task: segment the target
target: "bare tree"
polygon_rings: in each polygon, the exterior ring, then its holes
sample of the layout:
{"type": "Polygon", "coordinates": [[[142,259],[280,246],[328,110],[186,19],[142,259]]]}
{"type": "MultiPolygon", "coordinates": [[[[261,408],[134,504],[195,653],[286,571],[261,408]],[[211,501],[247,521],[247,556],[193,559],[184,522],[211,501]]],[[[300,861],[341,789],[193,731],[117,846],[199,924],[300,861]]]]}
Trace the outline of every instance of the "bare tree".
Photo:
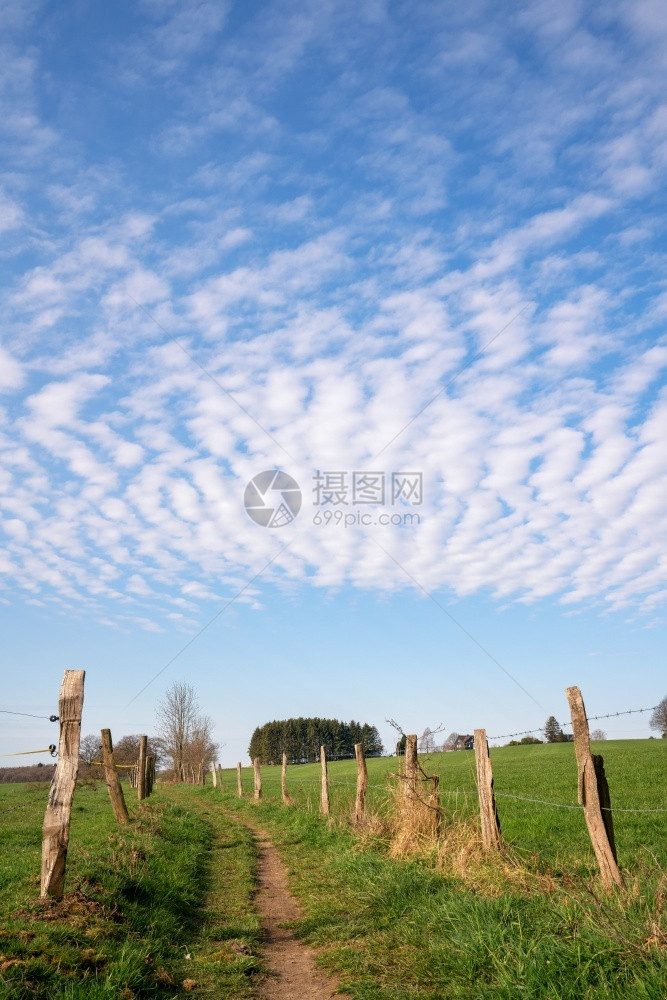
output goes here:
{"type": "Polygon", "coordinates": [[[81,737],[79,751],[79,759],[81,763],[90,766],[97,762],[101,762],[102,746],[100,737],[93,734],[81,737]]]}
{"type": "MultiPolygon", "coordinates": [[[[138,761],[139,753],[140,735],[132,734],[123,737],[114,743],[113,750],[114,760],[117,765],[131,765],[138,761]]],[[[155,758],[156,767],[160,767],[165,762],[165,753],[162,747],[161,739],[149,735],[147,743],[147,753],[155,758]]]]}
{"type": "Polygon", "coordinates": [[[215,758],[218,748],[212,738],[212,722],[208,717],[201,715],[196,694],[193,687],[180,681],[171,686],[157,710],[159,742],[167,758],[171,760],[174,776],[183,782],[193,775],[201,779],[206,768],[215,758]]]}
{"type": "Polygon", "coordinates": [[[424,753],[432,753],[435,748],[435,742],[433,734],[430,727],[426,727],[421,736],[419,742],[419,752],[424,753]]]}
{"type": "Polygon", "coordinates": [[[459,734],[456,732],[451,732],[444,742],[443,747],[443,751],[453,750],[456,748],[459,737],[459,734]]]}
{"type": "Polygon", "coordinates": [[[590,736],[591,740],[598,741],[602,741],[606,740],[606,733],[601,729],[596,729],[591,732],[590,736]]]}
{"type": "Polygon", "coordinates": [[[185,749],[184,760],[186,767],[192,767],[198,781],[203,781],[203,777],[210,767],[210,763],[215,763],[219,746],[212,739],[212,722],[209,717],[200,716],[192,732],[188,743],[185,749]]]}
{"type": "Polygon", "coordinates": [[[651,716],[649,723],[650,727],[660,732],[663,738],[667,738],[667,697],[665,697],[656,707],[651,716]]]}

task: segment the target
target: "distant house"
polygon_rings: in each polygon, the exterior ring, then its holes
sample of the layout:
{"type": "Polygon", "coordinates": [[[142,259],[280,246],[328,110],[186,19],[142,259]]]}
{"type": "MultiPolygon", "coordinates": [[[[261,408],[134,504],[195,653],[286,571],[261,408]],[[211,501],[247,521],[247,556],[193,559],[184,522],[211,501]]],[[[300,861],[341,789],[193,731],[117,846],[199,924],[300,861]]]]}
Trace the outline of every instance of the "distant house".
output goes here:
{"type": "Polygon", "coordinates": [[[467,735],[459,735],[453,748],[456,750],[474,750],[474,735],[467,735]]]}

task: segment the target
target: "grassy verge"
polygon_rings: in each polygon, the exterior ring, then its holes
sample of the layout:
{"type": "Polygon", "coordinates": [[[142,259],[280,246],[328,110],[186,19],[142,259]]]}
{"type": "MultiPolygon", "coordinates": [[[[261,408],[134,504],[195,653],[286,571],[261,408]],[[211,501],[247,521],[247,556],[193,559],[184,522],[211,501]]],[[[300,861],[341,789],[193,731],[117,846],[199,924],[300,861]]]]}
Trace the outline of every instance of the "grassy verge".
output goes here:
{"type": "Polygon", "coordinates": [[[171,791],[158,792],[145,804],[131,803],[132,824],[120,829],[113,820],[105,786],[77,789],[72,819],[66,895],[58,902],[38,900],[41,826],[48,787],[10,786],[0,787],[0,917],[0,999],[31,1000],[164,997],[192,994],[214,996],[228,1000],[244,1000],[251,995],[249,976],[258,966],[252,954],[258,931],[252,903],[254,884],[254,850],[245,830],[206,813],[201,804],[171,791]]]}
{"type": "Polygon", "coordinates": [[[288,866],[292,887],[305,913],[296,930],[310,942],[323,947],[322,963],[342,976],[342,987],[356,1000],[514,1000],[525,997],[552,1000],[664,1000],[667,971],[665,924],[660,925],[657,908],[665,906],[657,884],[659,871],[631,874],[628,891],[615,898],[595,898],[581,879],[545,880],[525,878],[516,886],[485,877],[474,890],[456,877],[443,875],[428,857],[392,860],[380,840],[360,839],[345,825],[325,822],[313,813],[268,802],[257,805],[229,795],[224,795],[224,807],[266,829],[282,852],[288,866]]]}

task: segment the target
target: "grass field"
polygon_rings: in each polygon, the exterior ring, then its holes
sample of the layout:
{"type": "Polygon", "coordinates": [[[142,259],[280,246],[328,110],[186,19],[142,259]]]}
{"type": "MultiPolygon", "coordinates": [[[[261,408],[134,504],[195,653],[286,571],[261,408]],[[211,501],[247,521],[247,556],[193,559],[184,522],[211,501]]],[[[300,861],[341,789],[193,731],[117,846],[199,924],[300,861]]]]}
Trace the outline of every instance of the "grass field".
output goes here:
{"type": "MultiPolygon", "coordinates": [[[[577,772],[572,743],[497,748],[491,750],[498,810],[504,839],[518,851],[537,852],[547,864],[569,870],[594,868],[594,857],[581,810],[521,801],[522,797],[572,806],[577,806],[577,772]]],[[[667,809],[667,740],[636,740],[593,743],[593,752],[603,754],[610,791],[620,865],[636,865],[651,851],[667,868],[667,814],[622,812],[623,809],[667,809]]],[[[439,775],[444,812],[460,816],[477,814],[476,783],[474,753],[462,751],[419,757],[427,773],[439,775]]],[[[398,758],[368,759],[368,809],[384,816],[391,807],[391,775],[400,766],[398,758]]],[[[356,762],[336,761],[329,763],[330,792],[333,816],[348,815],[353,807],[356,781],[356,762]]],[[[288,789],[299,808],[317,812],[319,802],[320,764],[288,766],[288,789]]],[[[262,767],[263,796],[267,801],[280,799],[280,767],[262,767]]],[[[224,784],[227,789],[236,789],[236,771],[224,770],[224,784]]],[[[243,769],[244,788],[252,791],[252,768],[243,769]]]]}
{"type": "Polygon", "coordinates": [[[73,810],[65,897],[59,903],[38,901],[42,825],[48,786],[0,785],[0,917],[0,999],[5,1000],[37,1000],[99,998],[172,997],[191,993],[187,986],[197,982],[197,995],[242,1000],[252,996],[249,975],[259,967],[253,955],[260,929],[253,907],[255,853],[248,831],[197,803],[193,809],[191,789],[176,788],[156,793],[141,806],[128,796],[133,823],[120,829],[113,818],[104,783],[77,789],[73,810]]]}
{"type": "MultiPolygon", "coordinates": [[[[140,806],[130,795],[131,827],[116,827],[103,782],[77,789],[72,820],[66,896],[60,904],[38,901],[41,833],[47,786],[0,785],[0,1000],[31,1000],[208,996],[228,1000],[249,1000],[261,974],[257,955],[260,933],[254,908],[255,850],[245,819],[267,830],[283,853],[304,915],[297,932],[322,948],[321,961],[342,976],[344,989],[357,1000],[665,1000],[667,977],[667,814],[620,811],[666,808],[667,740],[601,743],[611,790],[619,857],[628,887],[609,898],[598,893],[594,861],[581,812],[523,800],[538,799],[565,805],[576,805],[576,769],[571,744],[506,748],[491,751],[503,834],[513,850],[511,859],[471,857],[465,879],[427,850],[403,860],[390,857],[388,834],[396,758],[369,759],[369,810],[380,818],[359,836],[347,822],[354,797],[356,766],[352,760],[331,763],[332,817],[328,822],[318,815],[319,766],[290,767],[287,779],[295,807],[280,805],[280,768],[263,768],[264,797],[260,805],[250,801],[252,770],[244,769],[246,799],[236,798],[236,772],[224,772],[224,789],[158,785],[150,800],[140,806]]],[[[446,829],[470,828],[477,817],[473,754],[438,754],[423,762],[427,772],[440,774],[446,829]]]]}

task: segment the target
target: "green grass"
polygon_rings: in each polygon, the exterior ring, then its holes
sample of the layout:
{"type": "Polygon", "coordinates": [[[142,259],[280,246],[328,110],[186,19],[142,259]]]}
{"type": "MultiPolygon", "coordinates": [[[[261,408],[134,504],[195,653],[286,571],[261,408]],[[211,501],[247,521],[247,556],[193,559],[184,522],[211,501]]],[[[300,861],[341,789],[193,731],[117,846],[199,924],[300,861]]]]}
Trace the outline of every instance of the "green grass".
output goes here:
{"type": "MultiPolygon", "coordinates": [[[[522,801],[507,796],[538,799],[570,806],[577,805],[577,772],[572,743],[498,748],[491,751],[498,810],[505,841],[519,852],[539,853],[544,862],[558,869],[594,870],[595,860],[581,811],[522,801]]],[[[667,740],[636,740],[595,743],[592,751],[603,754],[611,795],[619,863],[623,866],[639,864],[651,852],[667,866],[667,814],[621,812],[621,809],[667,809],[667,740]]],[[[427,773],[440,775],[441,801],[447,815],[476,816],[477,807],[474,753],[462,751],[421,758],[427,773]]],[[[288,766],[288,788],[299,809],[317,813],[319,801],[320,764],[288,766]]],[[[398,758],[379,758],[367,760],[369,780],[368,809],[384,816],[390,806],[391,773],[399,766],[398,758]]],[[[336,816],[348,815],[353,807],[356,778],[355,761],[337,761],[329,764],[332,813],[336,816]]],[[[280,800],[280,767],[262,767],[263,796],[266,801],[280,800]]],[[[236,788],[236,772],[224,771],[224,786],[228,791],[236,788]]],[[[249,792],[252,788],[252,768],[243,769],[244,788],[249,792]]]]}
{"type": "MultiPolygon", "coordinates": [[[[129,795],[132,823],[128,829],[115,826],[104,784],[77,790],[73,811],[66,899],[55,908],[38,903],[40,852],[46,786],[0,785],[0,1000],[177,997],[191,994],[182,983],[196,982],[195,995],[231,1000],[249,1000],[258,981],[259,924],[254,910],[255,850],[244,817],[265,828],[283,852],[303,915],[296,932],[323,949],[320,960],[342,976],[342,986],[356,1000],[665,1000],[667,976],[664,869],[667,865],[666,815],[619,811],[666,808],[667,741],[610,741],[593,748],[603,753],[615,812],[616,839],[628,889],[607,898],[590,892],[596,867],[581,812],[522,800],[537,799],[576,805],[576,768],[571,744],[494,749],[492,756],[503,836],[521,862],[516,882],[502,860],[479,861],[480,878],[462,880],[428,852],[404,861],[389,857],[386,824],[360,838],[347,823],[354,797],[356,763],[331,763],[332,819],[319,818],[319,766],[290,767],[287,781],[296,806],[287,809],[280,804],[280,768],[263,768],[264,799],[258,806],[250,801],[251,770],[243,770],[247,799],[237,799],[235,773],[225,771],[225,791],[187,786],[162,787],[141,807],[129,795]]],[[[434,754],[423,766],[440,777],[446,824],[477,821],[473,754],[434,754]]],[[[388,818],[396,758],[369,760],[369,811],[388,818]]]]}
{"type": "Polygon", "coordinates": [[[230,791],[224,795],[224,807],[266,829],[285,857],[292,887],[305,915],[296,925],[297,932],[308,941],[323,948],[321,962],[342,976],[341,986],[356,1000],[518,1000],[665,1000],[667,977],[667,956],[657,941],[656,874],[633,878],[628,892],[596,901],[579,879],[563,880],[546,893],[537,880],[533,890],[497,884],[492,891],[472,890],[458,879],[441,875],[427,858],[392,861],[379,842],[365,839],[361,844],[351,829],[325,820],[306,810],[236,799],[230,791]]]}
{"type": "Polygon", "coordinates": [[[197,994],[237,1000],[251,996],[250,976],[259,966],[252,954],[258,938],[258,924],[253,907],[255,856],[251,839],[244,829],[192,805],[176,792],[157,792],[142,806],[130,799],[132,825],[120,828],[115,823],[104,784],[76,791],[72,816],[65,899],[45,904],[38,900],[42,821],[48,787],[0,785],[0,916],[0,996],[2,1000],[106,998],[176,997],[190,992],[181,985],[188,980],[198,983],[197,994]]]}

